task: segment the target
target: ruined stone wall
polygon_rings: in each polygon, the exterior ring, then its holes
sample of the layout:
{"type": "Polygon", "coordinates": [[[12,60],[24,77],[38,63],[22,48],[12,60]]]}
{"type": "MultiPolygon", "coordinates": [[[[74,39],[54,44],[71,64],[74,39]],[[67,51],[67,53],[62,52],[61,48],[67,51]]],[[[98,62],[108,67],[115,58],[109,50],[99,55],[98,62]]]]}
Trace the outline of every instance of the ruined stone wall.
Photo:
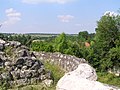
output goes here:
{"type": "Polygon", "coordinates": [[[78,66],[80,63],[87,63],[87,61],[86,60],[82,58],[78,58],[74,56],[62,54],[57,52],[55,53],[41,52],[34,52],[37,57],[38,58],[42,61],[45,62],[43,61],[48,61],[53,64],[56,65],[60,66],[61,68],[68,72],[71,71],[75,70],[78,66]]]}

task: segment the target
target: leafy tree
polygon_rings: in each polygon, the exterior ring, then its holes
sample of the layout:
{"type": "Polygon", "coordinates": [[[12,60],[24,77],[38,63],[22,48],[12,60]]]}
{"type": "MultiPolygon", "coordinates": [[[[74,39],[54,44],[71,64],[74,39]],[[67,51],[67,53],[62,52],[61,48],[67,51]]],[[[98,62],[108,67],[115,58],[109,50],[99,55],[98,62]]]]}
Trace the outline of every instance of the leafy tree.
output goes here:
{"type": "Polygon", "coordinates": [[[116,48],[109,49],[111,50],[107,53],[109,54],[108,60],[111,61],[112,65],[111,64],[111,68],[115,67],[119,69],[120,69],[120,47],[116,47],[116,48]]]}
{"type": "Polygon", "coordinates": [[[73,42],[69,41],[68,45],[68,49],[66,49],[65,54],[75,55],[75,56],[79,57],[83,57],[82,53],[82,49],[81,49],[79,44],[75,41],[73,42]]]}
{"type": "Polygon", "coordinates": [[[47,43],[45,50],[47,52],[53,52],[54,50],[52,45],[47,43]]]}
{"type": "Polygon", "coordinates": [[[65,49],[69,48],[68,47],[66,38],[66,34],[64,33],[61,34],[57,37],[55,39],[55,43],[54,47],[55,51],[57,51],[63,53],[64,53],[65,49]]]}
{"type": "Polygon", "coordinates": [[[83,32],[79,32],[78,37],[79,40],[82,41],[86,41],[88,39],[88,35],[89,35],[87,31],[81,31],[83,32]]]}
{"type": "Polygon", "coordinates": [[[99,20],[101,21],[98,21],[98,27],[96,31],[96,37],[95,35],[96,43],[99,43],[97,44],[99,49],[100,48],[101,48],[106,51],[109,51],[110,48],[115,47],[115,41],[118,40],[119,33],[119,29],[116,24],[118,24],[116,22],[117,18],[114,16],[107,15],[106,17],[106,15],[104,16],[99,20]]]}
{"type": "Polygon", "coordinates": [[[108,69],[112,64],[110,60],[108,59],[109,55],[108,53],[110,50],[111,49],[116,47],[117,46],[116,42],[118,42],[120,40],[119,37],[120,34],[118,26],[119,28],[120,24],[120,19],[119,19],[120,17],[118,16],[112,15],[112,17],[109,13],[105,15],[101,17],[101,18],[98,22],[97,28],[96,31],[95,40],[94,49],[94,53],[96,53],[96,57],[97,55],[96,59],[99,59],[93,63],[99,62],[98,63],[97,67],[99,67],[99,69],[103,71],[108,69]]]}

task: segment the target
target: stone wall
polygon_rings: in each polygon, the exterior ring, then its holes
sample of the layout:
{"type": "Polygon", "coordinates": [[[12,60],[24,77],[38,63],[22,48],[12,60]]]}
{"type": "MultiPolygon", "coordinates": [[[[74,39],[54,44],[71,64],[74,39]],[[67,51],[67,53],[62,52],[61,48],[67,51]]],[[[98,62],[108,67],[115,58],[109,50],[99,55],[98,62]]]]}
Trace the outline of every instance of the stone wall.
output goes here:
{"type": "MultiPolygon", "coordinates": [[[[81,58],[78,58],[74,56],[63,54],[62,54],[58,52],[54,53],[46,52],[34,52],[37,57],[38,58],[42,61],[44,62],[45,61],[49,61],[51,63],[59,66],[63,69],[68,72],[72,71],[76,69],[80,63],[88,63],[85,59],[81,58]]],[[[108,72],[111,73],[115,74],[116,76],[120,76],[120,69],[114,67],[113,69],[109,69],[108,72]]]]}
{"type": "Polygon", "coordinates": [[[18,87],[31,84],[36,84],[40,83],[44,85],[48,86],[52,85],[53,81],[53,77],[51,71],[50,71],[44,67],[44,64],[38,59],[35,58],[37,57],[33,54],[34,53],[30,51],[28,47],[21,45],[22,44],[16,41],[8,41],[10,42],[2,43],[0,41],[0,88],[3,87],[9,88],[18,87]]]}
{"type": "Polygon", "coordinates": [[[43,61],[48,61],[53,64],[56,65],[58,65],[59,66],[67,72],[72,71],[76,69],[80,63],[87,63],[87,61],[86,60],[82,58],[78,58],[74,56],[62,54],[57,52],[56,53],[42,52],[34,52],[34,53],[37,57],[38,58],[42,61],[45,62],[43,61]]]}

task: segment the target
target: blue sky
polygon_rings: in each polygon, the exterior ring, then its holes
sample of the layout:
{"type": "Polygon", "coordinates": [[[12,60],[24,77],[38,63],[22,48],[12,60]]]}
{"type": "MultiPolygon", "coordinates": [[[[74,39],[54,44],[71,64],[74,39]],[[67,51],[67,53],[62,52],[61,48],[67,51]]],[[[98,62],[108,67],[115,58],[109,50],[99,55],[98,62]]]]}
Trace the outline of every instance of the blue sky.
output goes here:
{"type": "Polygon", "coordinates": [[[0,0],[0,22],[2,25],[1,29],[0,27],[0,32],[17,33],[61,33],[63,32],[73,34],[73,33],[77,33],[81,31],[87,31],[90,33],[91,33],[95,32],[95,28],[97,25],[97,23],[96,23],[100,18],[106,11],[110,11],[117,12],[117,11],[120,7],[120,1],[118,0],[0,0]]]}

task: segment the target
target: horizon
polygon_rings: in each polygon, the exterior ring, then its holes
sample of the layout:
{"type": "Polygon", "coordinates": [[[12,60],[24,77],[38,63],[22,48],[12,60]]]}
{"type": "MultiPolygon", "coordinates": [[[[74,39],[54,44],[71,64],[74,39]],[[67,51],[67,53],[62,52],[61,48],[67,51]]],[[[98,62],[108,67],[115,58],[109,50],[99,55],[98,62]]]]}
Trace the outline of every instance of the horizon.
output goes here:
{"type": "MultiPolygon", "coordinates": [[[[36,34],[47,35],[48,34],[49,35],[53,35],[51,34],[56,35],[62,34],[60,33],[41,33],[43,32],[37,33],[36,32],[30,33],[32,32],[21,33],[17,32],[19,33],[15,32],[17,33],[13,32],[15,33],[9,32],[11,33],[7,32],[1,32],[0,34],[36,34]]],[[[72,33],[68,34],[70,33],[64,33],[66,34],[71,35],[69,34],[74,35],[76,35],[80,32],[76,33],[72,33]]],[[[88,33],[91,34],[93,33],[88,33]]],[[[61,32],[63,33],[65,32],[61,32]]]]}

